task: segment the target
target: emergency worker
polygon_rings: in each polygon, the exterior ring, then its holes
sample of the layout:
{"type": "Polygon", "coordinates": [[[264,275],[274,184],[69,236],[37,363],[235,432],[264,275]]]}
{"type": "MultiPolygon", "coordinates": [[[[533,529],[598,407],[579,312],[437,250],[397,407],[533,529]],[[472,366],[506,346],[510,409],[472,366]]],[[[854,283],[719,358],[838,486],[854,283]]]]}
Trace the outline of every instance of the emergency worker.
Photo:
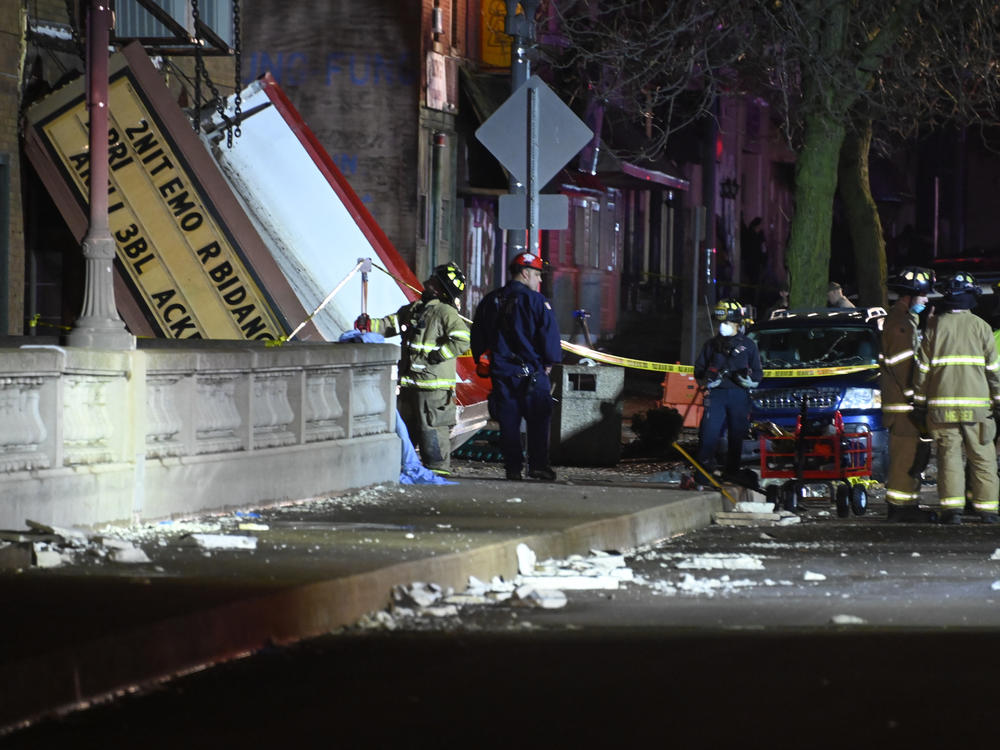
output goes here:
{"type": "Polygon", "coordinates": [[[968,489],[970,502],[982,521],[998,523],[998,481],[995,446],[996,417],[1000,409],[1000,363],[991,329],[986,322],[971,312],[981,291],[970,274],[960,271],[936,286],[943,295],[943,310],[930,319],[918,352],[914,377],[914,414],[917,421],[925,420],[936,447],[938,468],[938,489],[942,523],[961,523],[968,489]],[[968,464],[968,488],[966,477],[966,460],[968,464]]]}
{"type": "Polygon", "coordinates": [[[708,471],[715,471],[717,445],[724,428],[728,430],[728,447],[724,469],[728,473],[739,472],[742,443],[750,424],[750,391],[758,386],[763,376],[761,358],[755,342],[744,334],[748,317],[746,309],[735,299],[723,299],[715,306],[713,315],[718,325],[717,334],[705,343],[694,364],[694,378],[706,391],[703,416],[699,429],[698,463],[708,471]]]}
{"type": "Polygon", "coordinates": [[[471,351],[479,369],[481,357],[488,356],[492,387],[488,402],[490,416],[499,423],[506,476],[510,480],[521,480],[523,459],[520,435],[521,419],[526,421],[527,437],[528,478],[553,481],[557,477],[549,465],[549,428],[552,411],[552,401],[549,374],[553,365],[561,361],[561,342],[557,323],[551,305],[539,291],[544,267],[542,259],[532,253],[520,253],[510,263],[510,279],[506,285],[486,295],[477,307],[472,328],[471,351]]]}
{"type": "Polygon", "coordinates": [[[889,462],[886,481],[887,517],[890,522],[918,522],[931,520],[930,514],[918,509],[920,475],[911,476],[910,471],[914,466],[919,447],[929,450],[929,435],[922,432],[913,420],[913,374],[916,352],[920,342],[919,316],[926,306],[934,281],[933,271],[921,267],[911,266],[902,269],[899,274],[889,281],[889,289],[900,295],[884,321],[882,334],[881,381],[883,421],[889,432],[889,462]]]}
{"type": "Polygon", "coordinates": [[[399,387],[398,410],[424,465],[439,474],[447,474],[450,470],[450,433],[457,420],[457,414],[454,392],[456,381],[456,358],[468,348],[471,332],[459,312],[467,278],[457,265],[450,263],[436,267],[425,283],[421,298],[400,308],[396,313],[379,319],[370,319],[365,314],[355,320],[355,328],[380,333],[387,337],[398,335],[402,337],[399,370],[399,387]]]}
{"type": "Polygon", "coordinates": [[[827,307],[840,308],[852,308],[856,306],[844,295],[842,286],[838,283],[833,281],[828,284],[827,301],[827,307]]]}

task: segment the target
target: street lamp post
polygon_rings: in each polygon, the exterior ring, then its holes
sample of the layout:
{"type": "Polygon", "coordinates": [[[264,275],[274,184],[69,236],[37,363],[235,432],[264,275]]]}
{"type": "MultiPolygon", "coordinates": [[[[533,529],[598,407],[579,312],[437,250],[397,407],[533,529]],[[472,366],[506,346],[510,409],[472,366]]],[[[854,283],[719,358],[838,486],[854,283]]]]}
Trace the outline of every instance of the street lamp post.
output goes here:
{"type": "Polygon", "coordinates": [[[82,248],[85,261],[85,285],[82,311],[66,338],[67,345],[90,348],[119,350],[135,348],[135,338],[126,329],[116,309],[113,281],[113,263],[115,256],[115,243],[109,229],[108,212],[109,169],[108,154],[108,52],[112,14],[106,0],[90,0],[87,18],[87,103],[89,119],[89,146],[90,160],[89,191],[89,224],[82,248]]]}

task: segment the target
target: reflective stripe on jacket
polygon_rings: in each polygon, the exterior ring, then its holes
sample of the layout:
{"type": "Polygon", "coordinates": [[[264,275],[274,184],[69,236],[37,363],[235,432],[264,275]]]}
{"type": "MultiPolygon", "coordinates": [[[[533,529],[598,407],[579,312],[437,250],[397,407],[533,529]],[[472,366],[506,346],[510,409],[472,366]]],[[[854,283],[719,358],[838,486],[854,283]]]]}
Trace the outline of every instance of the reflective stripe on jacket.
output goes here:
{"type": "Polygon", "coordinates": [[[882,342],[882,369],[880,382],[882,397],[883,422],[888,428],[900,417],[908,419],[908,413],[912,411],[913,390],[912,383],[916,351],[919,344],[918,324],[919,318],[910,311],[908,302],[900,300],[893,305],[883,323],[882,342]]]}
{"type": "Polygon", "coordinates": [[[918,353],[914,375],[914,403],[919,406],[927,406],[929,421],[939,423],[980,422],[988,417],[993,406],[1000,406],[1000,363],[991,329],[985,321],[966,309],[946,312],[931,318],[918,353]]]}
{"type": "Polygon", "coordinates": [[[413,387],[425,390],[453,389],[457,381],[456,370],[456,359],[468,349],[470,334],[468,326],[454,307],[436,298],[418,300],[403,307],[395,314],[372,320],[372,330],[388,337],[398,335],[402,337],[402,353],[399,370],[399,383],[401,387],[413,387]]]}

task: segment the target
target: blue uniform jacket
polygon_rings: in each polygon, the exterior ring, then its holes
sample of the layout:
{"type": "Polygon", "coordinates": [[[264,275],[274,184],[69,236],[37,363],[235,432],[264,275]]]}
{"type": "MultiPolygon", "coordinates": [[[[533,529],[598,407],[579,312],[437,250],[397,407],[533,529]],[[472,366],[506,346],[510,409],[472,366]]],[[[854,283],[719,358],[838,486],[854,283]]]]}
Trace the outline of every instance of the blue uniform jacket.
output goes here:
{"type": "Polygon", "coordinates": [[[717,373],[722,374],[722,381],[718,388],[737,388],[741,387],[735,380],[736,374],[746,374],[752,380],[759,383],[763,377],[761,358],[755,342],[742,333],[729,337],[718,335],[707,341],[703,347],[694,365],[694,377],[701,381],[714,379],[717,373]]]}
{"type": "Polygon", "coordinates": [[[503,287],[490,293],[481,301],[476,310],[471,335],[471,351],[475,361],[486,351],[490,352],[491,374],[495,377],[523,376],[525,366],[532,372],[537,372],[562,360],[561,342],[557,323],[550,304],[541,293],[533,291],[519,281],[510,281],[503,287]]]}

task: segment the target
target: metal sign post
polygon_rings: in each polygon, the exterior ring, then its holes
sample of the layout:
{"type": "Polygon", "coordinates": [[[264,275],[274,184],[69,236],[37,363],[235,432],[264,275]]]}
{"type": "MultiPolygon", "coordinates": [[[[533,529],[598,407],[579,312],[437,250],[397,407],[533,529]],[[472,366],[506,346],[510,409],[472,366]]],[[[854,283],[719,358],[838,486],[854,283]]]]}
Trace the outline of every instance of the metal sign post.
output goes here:
{"type": "MultiPolygon", "coordinates": [[[[539,195],[539,190],[575,155],[592,139],[593,133],[558,97],[538,76],[532,76],[524,85],[512,94],[476,132],[476,136],[518,182],[526,186],[526,195],[514,194],[499,197],[500,227],[507,229],[525,229],[537,234],[538,229],[565,229],[568,225],[568,198],[564,195],[539,195]]],[[[531,248],[537,252],[537,237],[533,237],[531,248]]]]}

